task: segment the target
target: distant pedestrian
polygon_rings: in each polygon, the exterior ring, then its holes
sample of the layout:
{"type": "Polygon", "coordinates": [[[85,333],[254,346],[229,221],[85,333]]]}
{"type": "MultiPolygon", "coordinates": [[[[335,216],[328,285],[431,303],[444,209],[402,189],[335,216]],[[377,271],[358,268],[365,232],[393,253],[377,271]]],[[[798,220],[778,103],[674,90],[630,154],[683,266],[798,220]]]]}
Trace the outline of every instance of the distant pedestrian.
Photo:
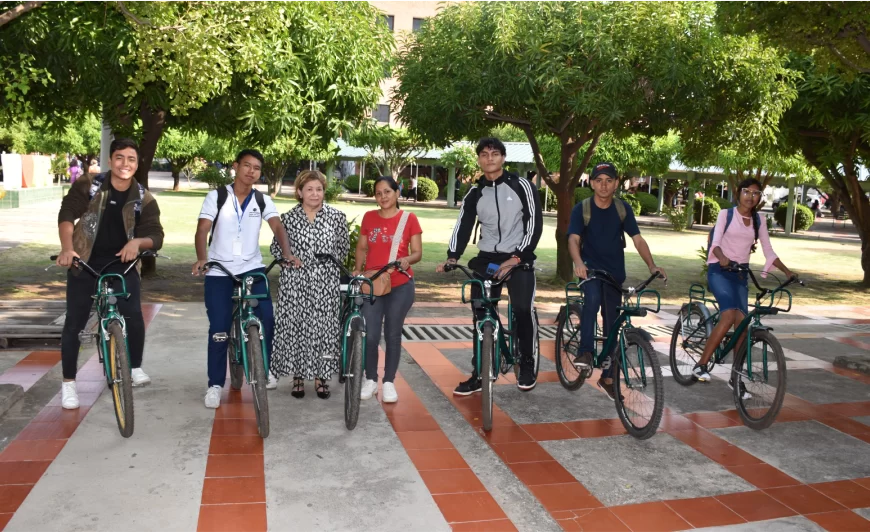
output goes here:
{"type": "Polygon", "coordinates": [[[68,169],[70,180],[70,184],[74,184],[77,179],[81,176],[82,172],[81,168],[79,167],[78,160],[74,158],[70,165],[68,169]]]}

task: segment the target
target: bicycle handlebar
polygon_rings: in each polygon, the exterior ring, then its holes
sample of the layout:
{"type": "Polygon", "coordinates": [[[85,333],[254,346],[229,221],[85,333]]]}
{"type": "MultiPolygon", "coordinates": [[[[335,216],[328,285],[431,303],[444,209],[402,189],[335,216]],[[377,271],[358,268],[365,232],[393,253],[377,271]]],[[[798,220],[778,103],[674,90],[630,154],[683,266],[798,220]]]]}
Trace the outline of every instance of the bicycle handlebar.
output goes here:
{"type": "Polygon", "coordinates": [[[491,281],[493,285],[501,284],[507,281],[515,269],[521,269],[524,271],[530,271],[534,270],[534,265],[524,262],[520,262],[510,268],[506,274],[500,279],[495,279],[491,277],[485,277],[477,272],[457,263],[448,263],[444,265],[444,272],[446,273],[458,269],[462,271],[470,280],[491,281]]]}
{"type": "Polygon", "coordinates": [[[781,290],[790,285],[796,283],[801,286],[805,286],[805,283],[795,275],[794,275],[785,281],[780,283],[776,288],[770,289],[762,287],[759,283],[752,269],[747,266],[742,265],[734,261],[731,261],[728,267],[722,269],[726,271],[737,272],[744,272],[748,273],[753,283],[760,292],[757,296],[756,301],[761,298],[778,290],[781,290]]]}
{"type": "MultiPolygon", "coordinates": [[[[121,262],[120,258],[115,259],[107,264],[98,272],[93,269],[87,262],[78,257],[73,257],[72,267],[83,269],[98,279],[108,267],[121,262]]],[[[148,250],[139,252],[137,256],[124,271],[122,275],[126,276],[142,258],[147,257],[164,258],[169,259],[170,257],[164,255],[160,255],[155,252],[148,250]]],[[[59,255],[50,255],[50,260],[55,261],[58,259],[59,255]]]]}
{"type": "Polygon", "coordinates": [[[616,289],[620,291],[623,296],[630,296],[643,290],[654,280],[663,277],[660,273],[657,272],[653,274],[647,279],[635,287],[629,287],[625,288],[616,281],[609,272],[603,270],[589,269],[587,274],[587,278],[578,284],[578,287],[591,280],[600,280],[609,284],[616,289]]]}
{"type": "MultiPolygon", "coordinates": [[[[228,270],[222,263],[215,261],[211,261],[204,264],[200,269],[200,271],[206,271],[212,267],[216,267],[230,277],[237,283],[241,283],[243,281],[228,270]]],[[[275,265],[281,263],[287,263],[290,261],[283,259],[274,259],[265,270],[263,275],[268,275],[275,265]]]]}
{"type": "MultiPolygon", "coordinates": [[[[328,260],[338,267],[346,275],[351,278],[358,277],[366,278],[363,276],[355,276],[349,271],[331,254],[315,254],[314,257],[321,261],[328,260]]],[[[373,280],[391,268],[394,268],[409,278],[412,278],[401,266],[401,261],[397,260],[387,264],[379,270],[373,275],[366,279],[373,280]]]]}

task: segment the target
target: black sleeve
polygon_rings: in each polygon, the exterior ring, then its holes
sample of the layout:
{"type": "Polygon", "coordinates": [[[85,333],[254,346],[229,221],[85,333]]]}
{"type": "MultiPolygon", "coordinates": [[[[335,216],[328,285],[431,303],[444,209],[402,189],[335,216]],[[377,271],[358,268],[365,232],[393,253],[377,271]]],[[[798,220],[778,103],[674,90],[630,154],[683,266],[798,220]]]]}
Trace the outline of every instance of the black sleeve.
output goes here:
{"type": "Polygon", "coordinates": [[[539,195],[534,185],[528,179],[520,178],[518,180],[519,185],[516,191],[520,197],[523,207],[523,220],[524,238],[517,248],[516,253],[523,262],[532,262],[536,259],[535,251],[541,236],[543,221],[539,195]]]}
{"type": "Polygon", "coordinates": [[[448,258],[454,259],[458,260],[464,252],[472,233],[475,221],[477,217],[476,210],[477,202],[480,196],[478,187],[475,185],[470,188],[463,200],[462,206],[459,213],[458,219],[448,244],[448,258]]]}

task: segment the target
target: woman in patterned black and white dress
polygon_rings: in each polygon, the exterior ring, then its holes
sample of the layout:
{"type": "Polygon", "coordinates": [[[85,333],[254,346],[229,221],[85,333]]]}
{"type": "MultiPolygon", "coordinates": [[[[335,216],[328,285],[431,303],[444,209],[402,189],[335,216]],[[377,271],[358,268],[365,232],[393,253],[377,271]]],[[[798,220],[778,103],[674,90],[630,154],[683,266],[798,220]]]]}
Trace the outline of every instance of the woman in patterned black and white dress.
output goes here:
{"type": "MultiPolygon", "coordinates": [[[[298,398],[304,397],[304,381],[314,379],[317,395],[324,400],[330,396],[327,380],[337,371],[340,353],[339,334],[339,310],[340,304],[339,281],[340,272],[334,264],[316,260],[314,254],[330,254],[342,262],[350,249],[345,213],[323,203],[326,179],[319,171],[303,171],[295,181],[296,197],[300,203],[281,216],[281,221],[288,233],[292,255],[290,259],[292,267],[281,270],[278,303],[275,314],[275,327],[272,351],[272,371],[279,376],[292,375],[294,379],[292,395],[298,398]]],[[[271,251],[280,255],[280,246],[273,240],[271,251]]]]}

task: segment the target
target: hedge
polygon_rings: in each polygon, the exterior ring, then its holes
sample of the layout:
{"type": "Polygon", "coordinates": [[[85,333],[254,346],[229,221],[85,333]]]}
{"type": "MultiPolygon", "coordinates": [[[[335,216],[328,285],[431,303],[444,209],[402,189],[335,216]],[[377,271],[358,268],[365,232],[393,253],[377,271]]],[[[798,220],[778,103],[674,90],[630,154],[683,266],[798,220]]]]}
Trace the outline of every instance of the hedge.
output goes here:
{"type": "MultiPolygon", "coordinates": [[[[795,222],[794,231],[805,231],[811,228],[815,221],[815,217],[811,209],[803,205],[795,204],[795,208],[796,212],[795,217],[795,222]]],[[[776,222],[780,227],[785,228],[785,224],[787,211],[787,203],[781,203],[773,215],[776,222]]]]}
{"type": "Polygon", "coordinates": [[[555,211],[557,208],[557,198],[553,191],[547,189],[542,187],[538,189],[539,196],[541,205],[544,212],[551,211],[555,211]]]}
{"type": "Polygon", "coordinates": [[[727,209],[732,207],[735,205],[731,201],[726,198],[722,198],[717,196],[715,196],[711,198],[719,205],[720,209],[727,209]]]}
{"type": "Polygon", "coordinates": [[[417,201],[422,202],[431,201],[437,199],[439,191],[436,183],[429,178],[419,177],[417,187],[417,201]]]}
{"type": "Polygon", "coordinates": [[[640,215],[651,215],[658,212],[658,198],[650,193],[644,192],[638,192],[633,195],[640,203],[640,215]]]}
{"type": "Polygon", "coordinates": [[[360,176],[355,174],[347,176],[344,180],[343,186],[350,192],[355,193],[359,193],[359,182],[360,176]]]}
{"type": "Polygon", "coordinates": [[[714,224],[721,209],[718,203],[708,196],[703,199],[703,219],[702,217],[701,200],[695,199],[693,207],[693,218],[695,224],[708,225],[714,224]]]}
{"type": "Polygon", "coordinates": [[[641,204],[639,200],[634,195],[630,194],[623,194],[621,199],[628,203],[632,210],[635,216],[639,215],[641,211],[641,204]]]}
{"type": "Polygon", "coordinates": [[[574,200],[575,204],[582,202],[585,198],[590,198],[594,195],[594,191],[591,188],[578,186],[574,192],[574,200]]]}
{"type": "Polygon", "coordinates": [[[364,179],[362,186],[362,190],[365,195],[369,197],[374,197],[374,193],[375,179],[364,179]]]}

